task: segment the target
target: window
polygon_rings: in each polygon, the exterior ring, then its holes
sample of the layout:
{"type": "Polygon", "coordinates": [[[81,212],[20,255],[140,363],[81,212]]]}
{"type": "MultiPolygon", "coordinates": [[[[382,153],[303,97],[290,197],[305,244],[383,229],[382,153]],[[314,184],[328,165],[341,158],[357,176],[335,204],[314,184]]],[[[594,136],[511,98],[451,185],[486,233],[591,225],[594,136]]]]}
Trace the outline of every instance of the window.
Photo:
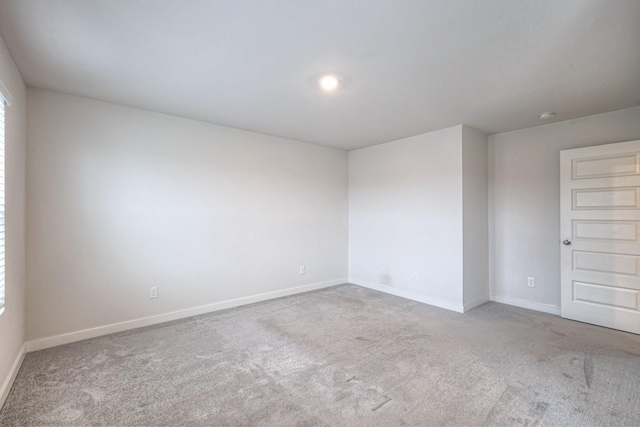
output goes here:
{"type": "Polygon", "coordinates": [[[5,299],[5,184],[4,173],[5,153],[5,102],[1,95],[0,98],[0,314],[4,313],[5,299]]]}

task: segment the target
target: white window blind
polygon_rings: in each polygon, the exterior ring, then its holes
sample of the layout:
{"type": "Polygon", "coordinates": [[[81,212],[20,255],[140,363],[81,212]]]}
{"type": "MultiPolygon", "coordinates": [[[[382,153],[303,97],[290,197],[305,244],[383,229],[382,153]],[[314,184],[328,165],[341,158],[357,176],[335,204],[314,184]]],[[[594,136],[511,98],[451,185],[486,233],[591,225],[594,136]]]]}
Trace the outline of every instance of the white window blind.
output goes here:
{"type": "Polygon", "coordinates": [[[5,177],[5,108],[5,101],[0,96],[0,314],[4,313],[5,301],[5,177]]]}

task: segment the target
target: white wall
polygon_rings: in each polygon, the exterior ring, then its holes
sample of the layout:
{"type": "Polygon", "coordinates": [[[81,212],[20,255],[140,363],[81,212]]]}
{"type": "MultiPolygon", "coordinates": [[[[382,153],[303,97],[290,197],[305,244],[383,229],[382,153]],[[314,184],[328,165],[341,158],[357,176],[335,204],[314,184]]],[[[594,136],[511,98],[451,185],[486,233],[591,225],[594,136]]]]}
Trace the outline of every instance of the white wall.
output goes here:
{"type": "Polygon", "coordinates": [[[304,285],[323,286],[347,281],[347,152],[42,90],[28,89],[29,144],[27,339],[32,340],[269,292],[277,292],[304,285]],[[159,298],[151,301],[148,297],[150,285],[159,287],[159,298]],[[307,274],[299,275],[299,266],[305,264],[307,274]]]}
{"type": "Polygon", "coordinates": [[[462,309],[462,256],[463,252],[462,203],[462,125],[451,128],[349,152],[349,282],[387,291],[451,309],[462,309]],[[415,271],[419,274],[416,281],[412,275],[415,271]]]}
{"type": "Polygon", "coordinates": [[[5,110],[6,118],[6,170],[5,174],[6,190],[6,301],[5,312],[0,315],[0,407],[1,407],[22,359],[25,327],[25,162],[26,140],[26,95],[24,83],[8,52],[4,42],[0,38],[0,87],[9,92],[7,96],[11,98],[11,105],[5,110]]]}
{"type": "Polygon", "coordinates": [[[490,207],[491,248],[490,275],[492,298],[499,301],[559,314],[560,296],[560,259],[559,150],[640,139],[640,107],[630,109],[490,136],[490,207]],[[536,288],[526,287],[527,276],[536,277],[536,288]]]}
{"type": "Polygon", "coordinates": [[[472,308],[489,300],[488,243],[488,144],[487,135],[477,130],[467,126],[462,126],[462,143],[463,151],[462,155],[463,173],[463,302],[466,310],[472,308]]]}

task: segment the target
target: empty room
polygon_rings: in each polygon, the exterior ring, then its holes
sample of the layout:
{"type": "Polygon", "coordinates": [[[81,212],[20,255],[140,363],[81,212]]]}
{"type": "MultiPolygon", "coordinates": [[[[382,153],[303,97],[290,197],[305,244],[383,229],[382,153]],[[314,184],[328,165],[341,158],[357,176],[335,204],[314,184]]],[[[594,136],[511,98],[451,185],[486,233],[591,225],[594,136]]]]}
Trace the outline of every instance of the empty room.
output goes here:
{"type": "Polygon", "coordinates": [[[426,1],[0,0],[0,426],[640,426],[640,14],[638,0],[430,0],[426,1]]]}

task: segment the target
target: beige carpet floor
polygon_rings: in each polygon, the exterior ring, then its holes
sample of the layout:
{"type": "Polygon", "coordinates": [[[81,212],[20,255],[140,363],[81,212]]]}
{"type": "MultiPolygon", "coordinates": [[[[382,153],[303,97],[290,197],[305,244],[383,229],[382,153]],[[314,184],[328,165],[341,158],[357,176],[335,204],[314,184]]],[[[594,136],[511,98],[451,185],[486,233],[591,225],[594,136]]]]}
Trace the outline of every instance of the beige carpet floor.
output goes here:
{"type": "Polygon", "coordinates": [[[640,426],[640,336],[561,319],[554,316],[495,303],[486,304],[462,315],[351,285],[341,286],[89,340],[28,354],[0,416],[1,426],[483,426],[640,426]]]}

